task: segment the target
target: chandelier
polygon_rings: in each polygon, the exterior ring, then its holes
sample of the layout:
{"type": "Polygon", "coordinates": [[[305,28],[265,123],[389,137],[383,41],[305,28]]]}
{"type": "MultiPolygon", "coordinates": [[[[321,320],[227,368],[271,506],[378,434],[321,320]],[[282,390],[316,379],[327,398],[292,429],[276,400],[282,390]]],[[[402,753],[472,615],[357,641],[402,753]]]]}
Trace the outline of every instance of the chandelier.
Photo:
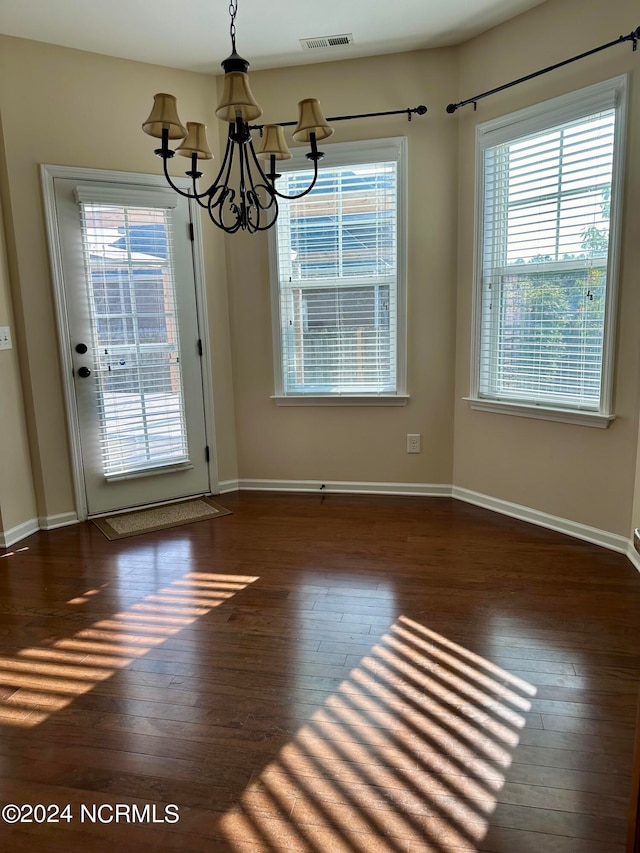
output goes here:
{"type": "Polygon", "coordinates": [[[310,148],[305,157],[313,163],[313,176],[308,188],[293,196],[282,195],[274,184],[280,176],[276,171],[276,162],[292,158],[286,142],[282,125],[253,126],[249,124],[263,114],[251,91],[248,79],[249,63],[236,52],[236,28],[237,0],[232,0],[229,7],[232,54],[221,63],[225,73],[222,96],[216,112],[218,118],[229,123],[226,147],[221,166],[213,183],[205,190],[199,192],[198,183],[203,173],[198,169],[199,161],[212,159],[204,124],[188,121],[185,129],[178,116],[176,96],[164,93],[156,93],[151,113],[141,128],[148,134],[161,140],[161,147],[154,151],[162,160],[165,178],[176,193],[194,200],[206,210],[215,225],[228,233],[244,230],[251,233],[267,230],[274,225],[278,215],[278,198],[291,200],[303,197],[313,189],[318,175],[318,161],[324,156],[316,144],[334,132],[322,114],[318,100],[309,98],[299,102],[299,120],[292,134],[295,141],[308,143],[310,148]],[[192,182],[192,188],[187,191],[180,189],[168,173],[168,162],[176,152],[191,160],[191,168],[185,173],[192,182]],[[253,130],[260,131],[262,139],[259,149],[255,151],[251,134],[253,130]],[[183,139],[174,152],[169,146],[169,140],[183,139]]]}

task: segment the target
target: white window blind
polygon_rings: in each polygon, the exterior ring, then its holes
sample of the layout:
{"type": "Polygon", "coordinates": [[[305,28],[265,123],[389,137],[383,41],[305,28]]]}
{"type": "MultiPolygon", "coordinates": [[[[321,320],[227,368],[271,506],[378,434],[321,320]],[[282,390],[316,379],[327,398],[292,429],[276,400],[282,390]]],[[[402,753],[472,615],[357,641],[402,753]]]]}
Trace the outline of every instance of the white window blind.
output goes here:
{"type": "Polygon", "coordinates": [[[171,206],[122,204],[90,199],[91,192],[79,197],[86,282],[92,331],[92,349],[95,379],[95,397],[103,470],[107,478],[187,463],[188,455],[176,306],[171,206]]]}
{"type": "Polygon", "coordinates": [[[617,138],[617,96],[615,86],[604,92],[599,89],[593,105],[585,104],[573,111],[553,109],[548,117],[543,112],[497,130],[500,141],[493,145],[491,131],[483,139],[481,163],[483,181],[482,190],[481,291],[478,396],[490,399],[600,413],[608,406],[602,395],[607,311],[610,286],[611,218],[617,138]]]}
{"type": "MultiPolygon", "coordinates": [[[[372,162],[349,162],[344,165],[322,165],[316,186],[310,194],[296,201],[281,203],[276,236],[276,256],[283,395],[325,395],[394,394],[398,391],[397,348],[398,335],[399,239],[398,214],[400,145],[390,158],[372,162]]],[[[277,184],[281,192],[291,195],[303,190],[313,177],[308,168],[286,172],[277,184]]]]}

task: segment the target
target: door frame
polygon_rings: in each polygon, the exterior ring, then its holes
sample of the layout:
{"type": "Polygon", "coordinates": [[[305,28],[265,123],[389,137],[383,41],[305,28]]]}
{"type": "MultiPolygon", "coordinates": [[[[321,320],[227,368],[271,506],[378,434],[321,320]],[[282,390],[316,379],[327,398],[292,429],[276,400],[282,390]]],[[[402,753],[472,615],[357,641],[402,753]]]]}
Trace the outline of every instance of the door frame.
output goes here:
{"type": "MultiPolygon", "coordinates": [[[[56,178],[105,183],[120,183],[135,187],[167,187],[166,182],[162,176],[119,171],[41,164],[40,170],[45,216],[45,223],[54,295],[54,303],[67,424],[71,456],[73,487],[78,520],[82,521],[88,519],[75,383],[73,379],[70,332],[66,307],[61,244],[57,215],[54,182],[56,178]]],[[[208,472],[211,493],[217,494],[219,490],[215,429],[211,358],[205,283],[201,220],[199,210],[193,202],[189,200],[189,209],[193,230],[192,253],[194,269],[196,310],[199,333],[202,344],[201,368],[206,440],[209,450],[208,472]]],[[[192,186],[188,179],[174,179],[179,188],[187,190],[192,186]]]]}

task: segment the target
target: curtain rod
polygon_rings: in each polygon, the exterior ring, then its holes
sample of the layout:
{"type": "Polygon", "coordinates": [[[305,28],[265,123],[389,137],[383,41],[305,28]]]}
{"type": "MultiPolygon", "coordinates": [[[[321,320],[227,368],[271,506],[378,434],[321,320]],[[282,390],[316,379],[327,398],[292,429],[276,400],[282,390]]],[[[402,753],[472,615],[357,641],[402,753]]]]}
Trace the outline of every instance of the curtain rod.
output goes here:
{"type": "Polygon", "coordinates": [[[477,108],[477,101],[484,98],[510,88],[514,86],[596,53],[627,41],[631,41],[633,45],[633,51],[637,50],[638,42],[640,39],[640,27],[626,35],[622,35],[617,39],[548,67],[522,77],[503,85],[457,103],[450,103],[446,108],[446,113],[453,114],[458,109],[469,104],[474,104],[474,112],[477,108]]]}
{"type": "MultiPolygon", "coordinates": [[[[326,122],[332,122],[349,120],[402,114],[407,115],[408,122],[412,120],[412,115],[415,114],[422,116],[428,112],[426,105],[420,105],[414,108],[407,108],[399,110],[391,111],[352,115],[336,116],[331,116],[326,118],[326,122]]],[[[291,121],[289,122],[283,122],[275,123],[282,127],[296,126],[298,121],[291,121]]],[[[251,125],[249,129],[262,131],[265,125],[251,125]]]]}

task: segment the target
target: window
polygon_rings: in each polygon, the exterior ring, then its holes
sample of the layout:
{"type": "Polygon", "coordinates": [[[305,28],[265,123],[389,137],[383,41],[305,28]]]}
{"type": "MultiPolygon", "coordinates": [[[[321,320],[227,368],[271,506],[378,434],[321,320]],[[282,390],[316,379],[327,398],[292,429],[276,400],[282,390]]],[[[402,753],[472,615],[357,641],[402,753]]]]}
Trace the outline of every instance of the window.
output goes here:
{"type": "MultiPolygon", "coordinates": [[[[102,468],[107,479],[134,472],[189,462],[177,315],[172,209],[152,194],[148,205],[143,202],[127,204],[110,202],[107,189],[80,186],[75,190],[80,204],[83,249],[94,355],[95,395],[102,468]]],[[[125,191],[119,190],[120,196],[126,198],[125,191]]],[[[145,194],[136,190],[138,199],[145,194]]]]}
{"type": "MultiPolygon", "coordinates": [[[[375,402],[405,403],[404,307],[404,138],[372,142],[325,145],[326,157],[320,163],[319,177],[313,191],[299,200],[280,202],[280,213],[272,240],[276,380],[275,399],[279,403],[375,402]]],[[[295,159],[278,165],[286,169],[277,184],[280,191],[291,196],[309,185],[313,173],[304,159],[295,159]]]]}
{"type": "Polygon", "coordinates": [[[622,166],[623,112],[626,79],[621,77],[478,127],[479,233],[476,279],[476,329],[473,401],[477,407],[531,415],[536,407],[543,417],[607,426],[610,419],[616,244],[622,166]]]}

